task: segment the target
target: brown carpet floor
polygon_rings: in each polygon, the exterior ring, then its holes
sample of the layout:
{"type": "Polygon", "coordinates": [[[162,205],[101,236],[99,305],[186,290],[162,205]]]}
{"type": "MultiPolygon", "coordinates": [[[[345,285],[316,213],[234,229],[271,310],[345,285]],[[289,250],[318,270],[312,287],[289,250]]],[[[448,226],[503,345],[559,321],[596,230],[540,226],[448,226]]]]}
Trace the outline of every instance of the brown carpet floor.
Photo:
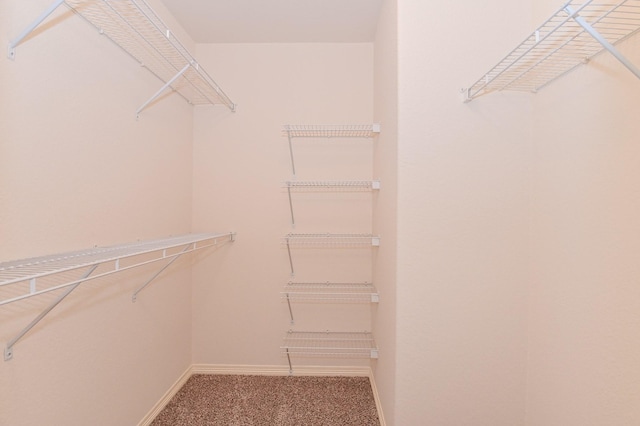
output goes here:
{"type": "Polygon", "coordinates": [[[365,377],[303,377],[219,375],[193,375],[177,393],[151,424],[151,426],[214,426],[218,425],[231,426],[330,426],[334,425],[375,426],[380,425],[369,379],[365,377]]]}

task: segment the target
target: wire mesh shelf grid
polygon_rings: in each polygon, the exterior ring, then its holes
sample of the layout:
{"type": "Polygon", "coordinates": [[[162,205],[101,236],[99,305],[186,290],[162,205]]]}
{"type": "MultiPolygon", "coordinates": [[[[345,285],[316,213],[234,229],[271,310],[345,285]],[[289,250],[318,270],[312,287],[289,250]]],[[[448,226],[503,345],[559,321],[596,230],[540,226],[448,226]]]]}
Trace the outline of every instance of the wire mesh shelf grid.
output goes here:
{"type": "MultiPolygon", "coordinates": [[[[507,90],[535,92],[605,50],[611,50],[605,45],[614,45],[638,32],[640,28],[640,0],[590,0],[584,1],[573,0],[564,2],[563,6],[488,72],[465,91],[465,100],[469,101],[490,92],[507,90]],[[593,34],[587,27],[594,29],[598,34],[593,34]]],[[[617,56],[630,69],[635,68],[623,58],[617,56]]]]}

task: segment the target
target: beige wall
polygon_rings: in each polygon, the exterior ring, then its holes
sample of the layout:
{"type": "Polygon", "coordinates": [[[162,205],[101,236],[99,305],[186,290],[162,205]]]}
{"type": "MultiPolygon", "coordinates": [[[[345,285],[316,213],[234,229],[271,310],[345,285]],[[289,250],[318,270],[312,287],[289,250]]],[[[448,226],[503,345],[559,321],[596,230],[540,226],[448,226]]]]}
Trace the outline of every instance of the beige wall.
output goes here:
{"type": "MultiPolygon", "coordinates": [[[[136,122],[135,109],[161,86],[158,81],[81,19],[63,8],[39,31],[18,47],[16,61],[0,58],[0,257],[2,261],[190,232],[191,224],[192,108],[176,95],[148,108],[136,122]]],[[[82,286],[14,347],[14,359],[8,362],[0,361],[0,425],[84,424],[135,425],[191,363],[190,271],[188,262],[180,261],[143,292],[135,305],[131,301],[132,292],[156,271],[148,267],[82,286]]],[[[3,47],[50,4],[49,0],[28,2],[0,1],[0,36],[3,47]]],[[[53,294],[0,307],[0,342],[4,345],[54,299],[53,294]]]]}
{"type": "Polygon", "coordinates": [[[378,390],[383,406],[383,413],[388,424],[392,426],[395,415],[396,357],[396,318],[397,208],[397,148],[398,144],[397,130],[397,5],[396,0],[384,1],[380,14],[374,47],[374,121],[384,123],[382,131],[376,141],[374,153],[374,175],[384,183],[374,200],[373,221],[374,232],[384,237],[384,243],[377,252],[374,261],[373,276],[382,301],[374,311],[373,322],[376,339],[381,355],[375,366],[375,378],[378,390]]]}
{"type": "MultiPolygon", "coordinates": [[[[298,194],[294,199],[297,222],[295,229],[291,225],[288,199],[283,183],[292,178],[287,139],[280,134],[284,124],[359,124],[372,122],[373,86],[373,49],[371,44],[224,44],[198,46],[198,57],[205,66],[216,70],[217,79],[238,105],[237,112],[230,117],[212,108],[196,110],[194,124],[194,196],[193,225],[195,230],[216,228],[237,230],[238,235],[232,249],[195,266],[193,297],[193,359],[195,363],[286,366],[287,362],[279,351],[286,330],[371,330],[371,314],[369,305],[295,304],[296,324],[290,326],[287,306],[279,297],[285,283],[291,280],[287,252],[281,240],[289,232],[371,233],[372,198],[370,193],[345,193],[298,194]]],[[[371,140],[325,140],[295,141],[297,180],[372,179],[372,146],[371,140]]],[[[372,248],[353,250],[295,250],[293,254],[296,270],[295,280],[308,281],[371,280],[371,252],[372,248]]],[[[295,364],[347,365],[369,365],[368,360],[298,359],[295,364]]]]}
{"type": "MultiPolygon", "coordinates": [[[[607,53],[548,86],[535,96],[533,173],[532,282],[530,296],[527,424],[533,426],[560,425],[566,426],[635,425],[640,423],[640,397],[638,385],[640,379],[638,325],[640,321],[640,291],[637,284],[639,271],[640,231],[638,219],[640,214],[639,127],[638,123],[640,87],[639,80],[607,53]]],[[[636,37],[620,45],[620,50],[637,66],[640,62],[640,40],[636,37]]]]}
{"type": "Polygon", "coordinates": [[[523,29],[529,26],[528,1],[458,2],[419,2],[398,0],[398,82],[399,86],[398,159],[398,225],[396,375],[395,425],[523,425],[525,412],[526,302],[528,281],[529,169],[531,149],[531,107],[528,95],[495,95],[467,104],[462,103],[457,91],[477,79],[518,40],[524,38],[523,29]]]}

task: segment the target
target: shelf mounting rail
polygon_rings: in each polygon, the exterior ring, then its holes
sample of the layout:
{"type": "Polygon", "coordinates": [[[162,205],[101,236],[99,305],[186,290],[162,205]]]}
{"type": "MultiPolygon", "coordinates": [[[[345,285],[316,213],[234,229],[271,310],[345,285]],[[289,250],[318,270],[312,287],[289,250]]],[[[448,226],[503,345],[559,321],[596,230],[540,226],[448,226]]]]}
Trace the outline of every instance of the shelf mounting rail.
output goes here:
{"type": "Polygon", "coordinates": [[[571,0],[564,3],[556,13],[547,20],[480,79],[468,88],[463,90],[464,101],[468,102],[478,97],[495,91],[510,90],[535,92],[602,52],[608,51],[636,76],[640,79],[640,70],[623,55],[614,45],[636,34],[640,29],[640,0],[571,0]]]}
{"type": "Polygon", "coordinates": [[[145,0],[57,0],[44,11],[14,39],[9,42],[8,51],[8,59],[15,59],[17,46],[56,10],[64,4],[96,28],[100,33],[108,38],[164,83],[158,91],[136,110],[137,115],[161,96],[168,88],[181,95],[189,104],[200,105],[225,104],[231,111],[235,111],[235,105],[219,86],[199,64],[152,9],[145,0]]]}
{"type": "Polygon", "coordinates": [[[218,245],[220,241],[235,241],[235,232],[228,233],[213,233],[191,234],[160,239],[106,247],[100,247],[84,250],[34,258],[24,259],[0,263],[0,302],[0,306],[59,290],[65,290],[51,303],[28,325],[7,343],[4,352],[5,362],[13,358],[13,346],[49,313],[53,309],[82,283],[119,272],[164,260],[169,260],[161,269],[134,292],[131,300],[135,302],[138,294],[181,255],[218,245]],[[84,269],[83,274],[78,278],[68,276],[84,269]],[[57,276],[62,278],[62,282],[51,278],[57,276]]]}

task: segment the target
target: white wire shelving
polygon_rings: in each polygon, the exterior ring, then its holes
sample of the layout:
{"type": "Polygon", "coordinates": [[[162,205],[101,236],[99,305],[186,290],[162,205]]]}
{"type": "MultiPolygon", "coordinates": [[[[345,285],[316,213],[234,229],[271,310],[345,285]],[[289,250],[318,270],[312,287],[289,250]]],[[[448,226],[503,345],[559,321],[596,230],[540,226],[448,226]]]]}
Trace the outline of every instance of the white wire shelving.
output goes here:
{"type": "Polygon", "coordinates": [[[379,295],[374,285],[368,282],[358,283],[336,282],[288,282],[281,293],[282,297],[287,303],[289,311],[291,324],[294,324],[294,316],[292,307],[292,303],[379,303],[379,295]]]}
{"type": "Polygon", "coordinates": [[[17,46],[57,9],[64,4],[96,28],[100,33],[111,40],[165,84],[150,98],[137,109],[137,116],[164,92],[170,88],[192,105],[224,104],[232,111],[235,111],[235,105],[220,87],[200,65],[152,9],[145,0],[57,0],[19,35],[10,42],[8,48],[8,58],[15,59],[17,46]]]}
{"type": "Polygon", "coordinates": [[[282,351],[287,357],[291,374],[293,371],[291,357],[320,357],[343,358],[363,358],[378,359],[378,349],[372,333],[368,332],[337,332],[323,331],[319,332],[301,331],[297,331],[289,330],[283,340],[282,351]]]}
{"type": "Polygon", "coordinates": [[[640,28],[640,0],[571,0],[565,2],[555,13],[481,78],[464,91],[464,101],[468,102],[478,97],[492,92],[506,90],[535,92],[602,52],[607,50],[640,79],[640,71],[618,51],[614,45],[636,34],[640,28]]]}
{"type": "Polygon", "coordinates": [[[284,183],[287,189],[292,225],[296,225],[293,203],[292,193],[297,192],[360,192],[380,190],[380,180],[354,180],[352,181],[288,181],[284,183]]]}
{"type": "Polygon", "coordinates": [[[370,246],[379,246],[380,242],[380,237],[372,234],[344,234],[322,233],[289,233],[284,238],[286,245],[292,247],[296,246],[301,247],[354,248],[360,248],[370,246]]]}
{"type": "Polygon", "coordinates": [[[332,125],[284,125],[282,132],[288,139],[292,170],[294,177],[296,173],[292,140],[295,138],[372,138],[381,132],[381,127],[379,123],[371,124],[332,125]]]}
{"type": "Polygon", "coordinates": [[[372,247],[376,247],[380,245],[380,237],[372,234],[335,234],[329,233],[319,234],[289,233],[284,238],[284,242],[287,248],[292,276],[295,275],[292,253],[292,248],[339,248],[354,249],[372,247]]]}
{"type": "Polygon", "coordinates": [[[135,302],[139,293],[145,288],[162,272],[182,255],[235,240],[235,232],[226,233],[209,233],[191,234],[105,247],[96,247],[90,249],[0,263],[0,306],[39,296],[47,293],[60,291],[55,300],[51,303],[25,328],[13,339],[7,343],[4,355],[6,361],[13,357],[13,346],[30,330],[77,287],[85,282],[153,263],[164,261],[164,265],[149,279],[134,291],[131,299],[135,302]]]}
{"type": "Polygon", "coordinates": [[[291,271],[291,276],[295,275],[295,271],[293,263],[293,259],[291,249],[296,247],[301,248],[347,248],[352,249],[372,247],[376,247],[380,245],[380,237],[372,234],[334,234],[330,233],[318,234],[289,233],[283,238],[287,248],[291,271]]]}

